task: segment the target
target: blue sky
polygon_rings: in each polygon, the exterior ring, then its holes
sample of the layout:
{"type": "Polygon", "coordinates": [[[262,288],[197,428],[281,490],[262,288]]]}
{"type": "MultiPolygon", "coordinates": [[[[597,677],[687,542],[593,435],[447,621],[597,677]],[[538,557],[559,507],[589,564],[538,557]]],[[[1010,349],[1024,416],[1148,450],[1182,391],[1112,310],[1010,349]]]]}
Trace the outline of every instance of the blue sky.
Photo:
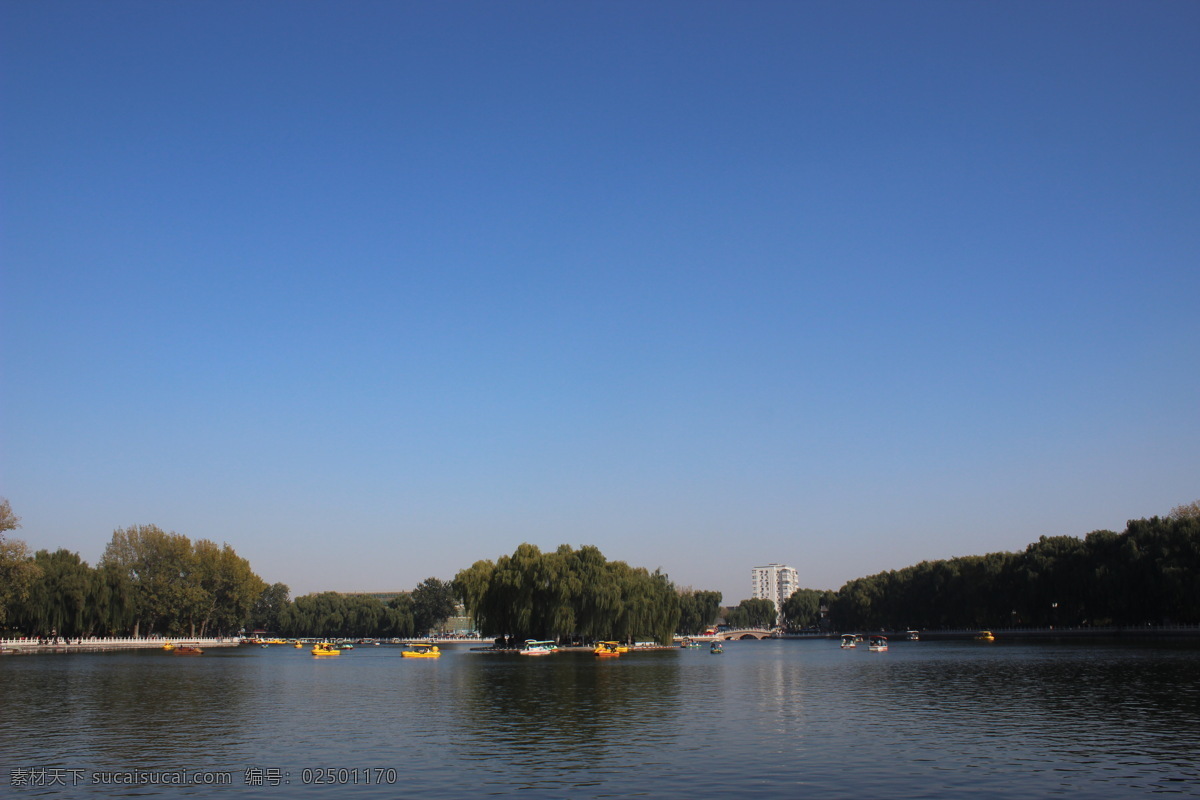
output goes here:
{"type": "Polygon", "coordinates": [[[1200,5],[1185,2],[641,3],[12,2],[0,2],[0,492],[24,520],[19,535],[35,548],[71,548],[94,564],[115,528],[144,523],[233,545],[266,580],[303,592],[406,589],[531,542],[543,546],[597,544],[608,558],[666,571],[678,584],[722,591],[728,603],[748,597],[751,566],[787,562],[814,589],[928,559],[1023,548],[1042,535],[1084,535],[1200,498],[1200,47],[1200,5]]]}

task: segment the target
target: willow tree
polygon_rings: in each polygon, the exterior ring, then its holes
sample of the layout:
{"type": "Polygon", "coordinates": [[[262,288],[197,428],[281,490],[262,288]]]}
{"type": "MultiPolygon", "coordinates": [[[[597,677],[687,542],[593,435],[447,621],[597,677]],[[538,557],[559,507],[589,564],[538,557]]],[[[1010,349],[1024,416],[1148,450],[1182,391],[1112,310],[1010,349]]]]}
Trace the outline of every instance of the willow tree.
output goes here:
{"type": "Polygon", "coordinates": [[[260,628],[267,631],[278,632],[280,628],[280,617],[284,609],[290,601],[290,588],[285,584],[278,582],[264,588],[255,602],[251,611],[250,628],[260,628]]]}
{"type": "Polygon", "coordinates": [[[486,635],[546,639],[579,636],[589,639],[632,639],[645,636],[668,642],[679,620],[678,595],[665,574],[630,567],[623,562],[608,562],[596,547],[586,546],[576,550],[565,544],[548,554],[533,545],[523,542],[511,556],[501,556],[495,563],[481,560],[457,575],[452,585],[480,631],[486,635]]]}
{"type": "Polygon", "coordinates": [[[55,632],[63,636],[74,637],[91,632],[89,602],[95,580],[95,572],[75,553],[62,549],[52,553],[42,549],[34,555],[33,563],[37,568],[37,575],[31,582],[27,596],[14,609],[14,619],[22,629],[32,632],[45,633],[55,632]]]}
{"type": "Polygon", "coordinates": [[[133,583],[128,573],[114,565],[101,563],[94,571],[92,589],[89,597],[88,606],[91,619],[90,628],[91,632],[97,635],[120,635],[132,629],[136,619],[133,583]]]}
{"type": "Polygon", "coordinates": [[[603,640],[611,637],[613,620],[617,619],[622,610],[623,598],[621,587],[612,577],[613,568],[598,548],[592,545],[585,545],[572,553],[572,569],[578,584],[578,591],[575,597],[577,624],[576,633],[588,640],[603,640]]]}
{"type": "Polygon", "coordinates": [[[719,616],[722,594],[714,591],[699,591],[690,589],[679,590],[680,621],[678,627],[680,633],[687,635],[695,635],[700,634],[707,628],[715,624],[719,616]]]}
{"type": "Polygon", "coordinates": [[[731,610],[727,616],[727,623],[734,628],[770,628],[774,626],[777,618],[775,603],[767,598],[745,599],[739,605],[731,610]]]}
{"type": "Polygon", "coordinates": [[[408,637],[415,635],[416,629],[412,599],[408,593],[400,593],[387,602],[385,609],[385,614],[379,636],[408,637]]]}
{"type": "Polygon", "coordinates": [[[490,597],[492,576],[497,566],[490,560],[479,560],[467,568],[459,571],[451,583],[454,593],[463,603],[468,615],[472,617],[476,630],[488,633],[497,630],[503,630],[504,625],[491,617],[495,612],[490,597]]]}

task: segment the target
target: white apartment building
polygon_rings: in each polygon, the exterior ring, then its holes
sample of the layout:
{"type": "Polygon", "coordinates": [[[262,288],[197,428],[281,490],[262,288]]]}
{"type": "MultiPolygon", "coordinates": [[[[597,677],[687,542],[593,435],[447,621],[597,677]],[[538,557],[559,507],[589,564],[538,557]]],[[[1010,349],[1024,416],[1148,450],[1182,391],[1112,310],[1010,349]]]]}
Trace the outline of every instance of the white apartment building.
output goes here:
{"type": "Polygon", "coordinates": [[[774,602],[777,612],[776,625],[782,620],[782,609],[784,603],[799,587],[797,570],[788,566],[776,563],[752,568],[752,599],[767,599],[774,602]]]}

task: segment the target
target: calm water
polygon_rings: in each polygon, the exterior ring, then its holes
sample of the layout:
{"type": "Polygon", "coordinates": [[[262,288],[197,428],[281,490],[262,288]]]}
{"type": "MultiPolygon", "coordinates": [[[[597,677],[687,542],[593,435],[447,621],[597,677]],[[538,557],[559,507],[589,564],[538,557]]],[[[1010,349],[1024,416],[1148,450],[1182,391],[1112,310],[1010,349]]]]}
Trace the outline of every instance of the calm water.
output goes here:
{"type": "Polygon", "coordinates": [[[834,641],[731,642],[720,657],[701,650],[638,653],[602,660],[574,652],[539,658],[482,654],[450,648],[440,660],[402,659],[398,647],[361,648],[328,660],[286,647],[213,650],[196,659],[151,651],[103,654],[6,656],[0,662],[0,797],[238,797],[371,798],[467,796],[713,798],[831,798],[885,794],[890,798],[1030,797],[1118,798],[1155,793],[1200,797],[1200,646],[1195,643],[893,643],[890,652],[841,651],[834,641]],[[134,770],[176,782],[182,769],[228,786],[98,785],[108,771],[125,781],[134,770]]]}

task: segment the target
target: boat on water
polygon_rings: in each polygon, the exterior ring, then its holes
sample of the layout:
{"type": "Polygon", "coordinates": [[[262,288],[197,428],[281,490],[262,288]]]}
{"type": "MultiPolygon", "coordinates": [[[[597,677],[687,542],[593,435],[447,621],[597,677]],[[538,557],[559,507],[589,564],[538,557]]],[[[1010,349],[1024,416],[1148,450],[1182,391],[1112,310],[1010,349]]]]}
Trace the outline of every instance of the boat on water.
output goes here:
{"type": "Polygon", "coordinates": [[[408,650],[402,651],[401,656],[409,658],[440,658],[441,652],[436,645],[412,644],[408,650]]]}
{"type": "Polygon", "coordinates": [[[621,653],[621,646],[619,642],[613,641],[606,641],[604,642],[598,642],[592,653],[597,657],[618,657],[621,653]]]}
{"type": "Polygon", "coordinates": [[[851,649],[856,647],[857,641],[856,636],[852,634],[845,634],[841,636],[840,647],[844,649],[851,649]]]}
{"type": "Polygon", "coordinates": [[[557,646],[554,641],[544,640],[534,640],[530,639],[525,641],[525,645],[518,652],[519,655],[532,656],[538,656],[549,655],[557,652],[557,646]]]}
{"type": "Polygon", "coordinates": [[[302,649],[303,645],[300,641],[296,641],[292,646],[296,649],[302,649]]]}
{"type": "Polygon", "coordinates": [[[169,652],[175,650],[175,646],[172,642],[168,642],[162,645],[162,649],[169,652]]]}
{"type": "Polygon", "coordinates": [[[335,656],[340,655],[340,650],[331,643],[323,642],[315,644],[311,651],[314,656],[335,656]]]}
{"type": "Polygon", "coordinates": [[[888,641],[886,637],[876,635],[869,638],[868,649],[872,652],[883,652],[888,650],[888,641]]]}
{"type": "Polygon", "coordinates": [[[719,642],[714,641],[710,645],[710,654],[721,654],[724,652],[723,645],[719,642]]]}
{"type": "Polygon", "coordinates": [[[689,638],[685,638],[680,645],[681,648],[695,648],[697,649],[701,647],[701,643],[693,640],[689,638]]]}
{"type": "Polygon", "coordinates": [[[919,641],[919,631],[915,630],[906,631],[906,638],[910,641],[919,641]]]}
{"type": "Polygon", "coordinates": [[[350,643],[342,643],[338,645],[338,649],[345,650],[350,650],[354,649],[354,645],[350,643]]]}
{"type": "Polygon", "coordinates": [[[974,638],[979,641],[986,641],[990,642],[995,640],[994,634],[989,630],[980,630],[974,638]]]}
{"type": "Polygon", "coordinates": [[[199,643],[193,642],[186,642],[172,647],[171,652],[176,655],[202,655],[204,651],[200,648],[199,643]]]}

